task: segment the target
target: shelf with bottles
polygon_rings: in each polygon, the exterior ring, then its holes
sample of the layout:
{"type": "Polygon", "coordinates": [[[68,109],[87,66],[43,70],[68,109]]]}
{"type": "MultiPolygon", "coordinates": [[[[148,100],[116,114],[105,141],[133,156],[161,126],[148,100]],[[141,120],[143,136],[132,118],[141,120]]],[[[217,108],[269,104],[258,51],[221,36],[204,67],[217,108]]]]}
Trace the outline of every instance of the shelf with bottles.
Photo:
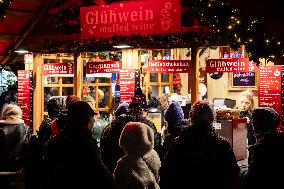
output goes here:
{"type": "Polygon", "coordinates": [[[242,46],[236,50],[233,49],[229,47],[220,47],[220,58],[245,58],[246,56],[245,49],[244,51],[244,46],[242,46]]]}

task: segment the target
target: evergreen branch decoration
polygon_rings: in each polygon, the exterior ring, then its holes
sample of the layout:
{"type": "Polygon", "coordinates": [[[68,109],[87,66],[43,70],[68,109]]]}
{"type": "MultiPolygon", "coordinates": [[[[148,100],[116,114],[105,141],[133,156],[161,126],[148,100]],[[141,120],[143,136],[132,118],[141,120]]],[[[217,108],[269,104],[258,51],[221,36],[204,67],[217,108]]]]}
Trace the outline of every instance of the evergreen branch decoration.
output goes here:
{"type": "MultiPolygon", "coordinates": [[[[228,45],[235,50],[244,44],[250,59],[256,62],[259,62],[259,58],[264,58],[276,61],[283,58],[284,54],[284,47],[283,43],[275,34],[266,32],[262,21],[258,18],[253,17],[242,12],[236,8],[232,7],[229,0],[182,0],[182,6],[187,8],[191,11],[188,13],[192,18],[196,20],[199,26],[207,26],[209,30],[200,29],[197,31],[147,35],[141,35],[119,36],[115,35],[111,38],[107,39],[95,39],[83,41],[50,41],[42,47],[42,52],[46,53],[75,52],[84,52],[109,51],[116,50],[112,47],[122,41],[127,41],[134,48],[146,48],[150,49],[159,48],[183,48],[228,45]]],[[[79,11],[71,7],[71,11],[65,10],[65,12],[72,12],[77,14],[77,18],[79,18],[79,11]]],[[[66,25],[66,28],[63,27],[63,31],[72,31],[66,25]]],[[[70,18],[62,13],[61,17],[69,19],[70,18]]],[[[78,23],[74,32],[78,32],[79,25],[78,23]]],[[[71,20],[76,19],[73,16],[71,20]]]]}

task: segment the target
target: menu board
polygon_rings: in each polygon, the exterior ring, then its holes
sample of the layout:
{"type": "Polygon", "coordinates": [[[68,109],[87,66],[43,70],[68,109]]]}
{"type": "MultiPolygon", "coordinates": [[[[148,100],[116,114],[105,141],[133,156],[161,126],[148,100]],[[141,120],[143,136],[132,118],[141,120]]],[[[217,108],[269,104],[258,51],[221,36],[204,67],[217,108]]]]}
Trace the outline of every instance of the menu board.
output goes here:
{"type": "Polygon", "coordinates": [[[259,92],[258,97],[259,103],[259,107],[268,107],[272,108],[279,113],[280,117],[282,117],[281,106],[282,106],[281,102],[282,98],[281,96],[282,90],[281,91],[282,83],[281,81],[282,77],[282,66],[261,66],[259,70],[259,78],[258,83],[259,92]]]}
{"type": "Polygon", "coordinates": [[[18,70],[18,106],[22,109],[23,115],[23,119],[26,125],[30,127],[32,126],[32,122],[33,118],[32,119],[33,111],[32,113],[33,107],[32,108],[33,100],[32,96],[33,92],[32,73],[32,71],[30,70],[18,70]]]}
{"type": "Polygon", "coordinates": [[[244,73],[238,72],[234,72],[232,76],[232,87],[236,87],[234,86],[241,87],[254,87],[256,84],[256,80],[255,76],[256,76],[255,72],[242,72],[244,73]]]}
{"type": "Polygon", "coordinates": [[[135,71],[132,69],[122,69],[121,68],[119,77],[120,89],[120,103],[126,102],[130,102],[131,101],[131,97],[134,95],[135,87],[135,71]]]}

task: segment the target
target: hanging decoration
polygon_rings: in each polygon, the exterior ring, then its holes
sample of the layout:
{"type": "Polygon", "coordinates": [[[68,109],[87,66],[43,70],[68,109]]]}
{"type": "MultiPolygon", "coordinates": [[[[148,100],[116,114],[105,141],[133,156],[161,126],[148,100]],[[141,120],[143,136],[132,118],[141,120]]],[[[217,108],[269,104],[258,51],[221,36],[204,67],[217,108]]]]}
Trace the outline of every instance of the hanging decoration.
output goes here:
{"type": "Polygon", "coordinates": [[[180,94],[182,85],[181,82],[181,80],[180,73],[175,73],[173,79],[173,86],[174,92],[180,94]]]}
{"type": "MultiPolygon", "coordinates": [[[[266,32],[262,20],[246,14],[231,6],[230,0],[182,0],[181,2],[183,7],[189,10],[187,13],[182,15],[182,23],[190,22],[187,26],[193,26],[191,30],[187,32],[150,35],[146,35],[114,36],[108,39],[100,38],[96,38],[84,41],[80,40],[76,41],[48,41],[40,51],[45,53],[72,52],[87,52],[110,51],[114,50],[113,46],[123,41],[127,41],[132,48],[179,48],[202,47],[228,45],[236,51],[241,45],[245,45],[245,47],[250,59],[259,64],[259,58],[265,58],[274,62],[284,58],[284,43],[278,38],[276,34],[266,32]],[[202,26],[208,26],[206,31],[202,26]]],[[[56,24],[58,30],[69,33],[80,33],[79,16],[79,6],[85,3],[81,3],[60,12],[60,18],[56,24]]],[[[112,3],[108,1],[106,3],[112,3]]]]}

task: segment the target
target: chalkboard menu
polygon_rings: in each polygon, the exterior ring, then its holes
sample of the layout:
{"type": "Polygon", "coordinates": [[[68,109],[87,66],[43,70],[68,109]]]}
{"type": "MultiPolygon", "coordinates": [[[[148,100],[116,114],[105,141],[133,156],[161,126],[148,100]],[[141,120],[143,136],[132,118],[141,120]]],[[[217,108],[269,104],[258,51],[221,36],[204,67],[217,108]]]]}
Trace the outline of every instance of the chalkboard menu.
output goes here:
{"type": "Polygon", "coordinates": [[[234,90],[242,90],[246,89],[257,90],[257,80],[256,73],[254,72],[232,72],[234,73],[229,73],[229,89],[234,90]]]}
{"type": "Polygon", "coordinates": [[[247,86],[252,87],[250,86],[255,86],[255,73],[253,72],[234,72],[233,75],[233,86],[247,86]]]}

